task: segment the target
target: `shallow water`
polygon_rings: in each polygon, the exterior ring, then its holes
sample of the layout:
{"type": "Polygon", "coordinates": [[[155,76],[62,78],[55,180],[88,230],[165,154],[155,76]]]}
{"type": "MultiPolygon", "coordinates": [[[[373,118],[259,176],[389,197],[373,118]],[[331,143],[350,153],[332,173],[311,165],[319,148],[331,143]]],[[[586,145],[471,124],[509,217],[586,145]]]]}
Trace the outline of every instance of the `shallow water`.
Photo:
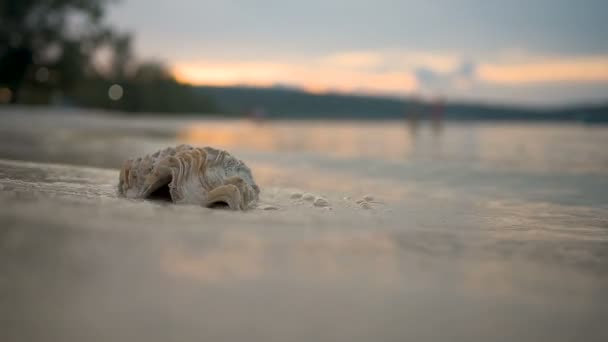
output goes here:
{"type": "Polygon", "coordinates": [[[608,127],[553,124],[503,123],[449,123],[440,128],[423,124],[415,129],[402,122],[268,122],[261,125],[243,121],[139,118],[131,119],[99,113],[70,113],[40,109],[0,109],[0,336],[3,341],[43,340],[48,341],[220,340],[281,341],[402,341],[406,340],[503,341],[573,340],[606,341],[608,333],[604,323],[608,310],[608,127]],[[262,190],[262,205],[278,208],[240,213],[146,201],[130,201],[115,197],[115,187],[121,160],[181,142],[225,148],[250,165],[262,190]],[[328,199],[332,209],[314,207],[309,201],[290,199],[293,192],[314,194],[328,199]],[[368,193],[374,197],[367,210],[355,202],[368,193]]]}

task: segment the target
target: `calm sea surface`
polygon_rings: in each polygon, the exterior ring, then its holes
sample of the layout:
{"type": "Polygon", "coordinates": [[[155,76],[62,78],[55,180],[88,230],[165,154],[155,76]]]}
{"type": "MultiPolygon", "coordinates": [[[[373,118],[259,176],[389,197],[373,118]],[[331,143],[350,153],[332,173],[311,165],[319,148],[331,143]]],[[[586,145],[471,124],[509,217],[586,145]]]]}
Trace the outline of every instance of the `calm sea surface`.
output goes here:
{"type": "Polygon", "coordinates": [[[5,341],[506,341],[608,341],[608,126],[545,123],[445,123],[439,126],[423,122],[414,127],[406,122],[348,122],[294,121],[257,123],[239,121],[113,116],[103,113],[3,107],[0,111],[0,340],[5,341]],[[178,143],[224,148],[248,163],[262,190],[262,204],[276,209],[239,213],[146,201],[129,201],[115,196],[118,171],[123,160],[178,143]],[[331,209],[313,207],[311,203],[290,198],[294,192],[318,195],[330,201],[331,209]],[[367,194],[373,198],[365,210],[356,201],[367,194]]]}

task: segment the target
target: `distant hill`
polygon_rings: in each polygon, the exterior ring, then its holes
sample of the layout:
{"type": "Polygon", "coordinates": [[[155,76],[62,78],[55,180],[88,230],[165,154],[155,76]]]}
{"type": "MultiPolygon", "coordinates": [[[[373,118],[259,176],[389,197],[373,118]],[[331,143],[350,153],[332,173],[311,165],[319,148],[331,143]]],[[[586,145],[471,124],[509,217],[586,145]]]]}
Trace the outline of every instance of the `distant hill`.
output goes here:
{"type": "Polygon", "coordinates": [[[565,121],[608,122],[608,103],[601,105],[575,106],[555,109],[536,109],[512,106],[466,103],[447,103],[443,105],[416,102],[409,99],[356,95],[332,94],[312,94],[300,90],[287,88],[217,87],[202,86],[195,88],[198,92],[212,99],[222,113],[237,115],[246,115],[257,109],[262,109],[268,118],[289,119],[359,119],[364,120],[401,119],[409,115],[417,115],[422,119],[429,117],[433,113],[440,113],[447,120],[552,120],[565,121]]]}

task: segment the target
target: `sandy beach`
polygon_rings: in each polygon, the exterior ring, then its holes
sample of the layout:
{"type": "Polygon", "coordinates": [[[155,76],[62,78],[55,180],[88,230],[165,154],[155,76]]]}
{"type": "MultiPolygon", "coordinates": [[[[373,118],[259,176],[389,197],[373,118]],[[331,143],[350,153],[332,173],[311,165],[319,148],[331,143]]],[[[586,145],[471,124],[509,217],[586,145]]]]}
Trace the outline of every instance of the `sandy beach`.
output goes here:
{"type": "Polygon", "coordinates": [[[103,113],[19,107],[0,109],[0,309],[0,339],[8,341],[170,341],[377,341],[537,341],[608,340],[604,321],[608,313],[608,155],[608,127],[573,124],[531,123],[447,123],[438,130],[424,124],[414,132],[405,122],[309,121],[271,121],[258,124],[246,121],[145,116],[128,117],[103,113]],[[118,170],[123,160],[182,143],[226,149],[249,165],[262,191],[259,206],[254,210],[239,212],[169,204],[165,202],[128,200],[117,196],[118,170]],[[314,205],[315,198],[327,199],[327,205],[314,205]]]}

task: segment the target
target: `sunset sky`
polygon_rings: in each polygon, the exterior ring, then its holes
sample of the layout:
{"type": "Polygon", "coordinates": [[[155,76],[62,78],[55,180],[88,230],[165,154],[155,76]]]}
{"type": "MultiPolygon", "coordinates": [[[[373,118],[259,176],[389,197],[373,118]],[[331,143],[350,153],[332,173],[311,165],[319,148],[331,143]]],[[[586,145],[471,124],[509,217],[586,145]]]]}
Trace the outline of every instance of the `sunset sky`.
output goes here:
{"type": "Polygon", "coordinates": [[[135,50],[139,58],[161,60],[169,66],[178,80],[199,85],[295,86],[314,92],[338,91],[406,96],[444,96],[450,99],[542,105],[551,105],[608,100],[608,1],[602,0],[501,0],[417,0],[285,1],[123,0],[110,8],[109,21],[122,29],[135,33],[135,50]]]}

